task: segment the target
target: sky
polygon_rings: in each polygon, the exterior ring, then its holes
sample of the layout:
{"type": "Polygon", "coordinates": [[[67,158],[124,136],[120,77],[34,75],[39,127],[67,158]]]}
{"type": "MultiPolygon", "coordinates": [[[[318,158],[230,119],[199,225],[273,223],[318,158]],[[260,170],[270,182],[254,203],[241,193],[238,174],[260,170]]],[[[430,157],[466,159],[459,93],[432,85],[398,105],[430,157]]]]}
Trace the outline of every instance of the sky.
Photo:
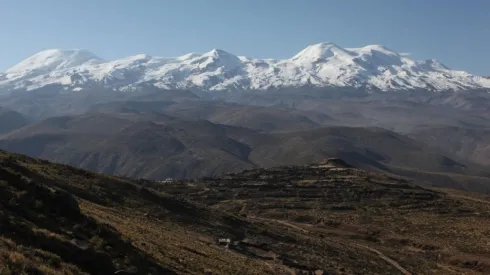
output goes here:
{"type": "Polygon", "coordinates": [[[260,58],[290,58],[308,45],[323,42],[332,42],[342,47],[359,47],[372,44],[381,44],[397,52],[410,54],[414,59],[437,59],[449,67],[480,75],[490,75],[490,0],[233,0],[0,0],[0,72],[43,49],[87,49],[105,59],[115,59],[143,53],[156,56],[177,56],[192,52],[206,52],[217,47],[238,55],[260,58]]]}

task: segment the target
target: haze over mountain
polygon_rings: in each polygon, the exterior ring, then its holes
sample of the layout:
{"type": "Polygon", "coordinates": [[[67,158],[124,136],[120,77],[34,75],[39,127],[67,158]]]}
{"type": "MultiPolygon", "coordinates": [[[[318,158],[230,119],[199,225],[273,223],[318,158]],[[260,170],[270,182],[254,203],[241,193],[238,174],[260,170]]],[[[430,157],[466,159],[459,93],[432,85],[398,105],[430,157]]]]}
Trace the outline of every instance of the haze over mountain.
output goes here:
{"type": "Polygon", "coordinates": [[[30,119],[23,115],[17,112],[1,107],[0,108],[0,134],[9,132],[16,129],[20,128],[29,124],[32,122],[30,119]]]}
{"type": "Polygon", "coordinates": [[[381,91],[423,89],[436,91],[490,88],[490,80],[461,71],[451,70],[437,60],[416,61],[379,45],[370,45],[358,48],[343,48],[333,43],[321,43],[308,46],[293,57],[284,60],[260,59],[238,56],[220,49],[214,49],[204,54],[191,53],[178,57],[154,57],[142,54],[118,60],[106,61],[85,50],[46,50],[32,56],[0,74],[0,92],[6,93],[18,90],[32,90],[55,84],[62,85],[65,90],[77,92],[97,88],[107,88],[112,90],[131,91],[138,89],[140,84],[150,84],[163,89],[190,89],[204,91],[232,91],[267,90],[291,87],[350,87],[383,90],[381,91]]]}
{"type": "Polygon", "coordinates": [[[479,128],[441,126],[437,127],[422,127],[414,131],[409,135],[424,142],[432,146],[452,153],[459,156],[487,166],[490,165],[490,128],[479,128]]]}
{"type": "MultiPolygon", "coordinates": [[[[332,126],[327,127],[316,125],[305,116],[299,116],[297,121],[292,114],[284,120],[275,118],[274,108],[264,115],[252,107],[244,107],[244,112],[250,111],[253,119],[249,123],[240,110],[237,117],[245,120],[240,122],[224,120],[229,126],[198,119],[184,119],[158,112],[142,112],[123,110],[119,112],[89,113],[82,115],[50,118],[0,136],[0,148],[15,152],[105,173],[155,179],[176,178],[180,179],[219,175],[228,172],[260,167],[270,167],[282,165],[298,165],[317,162],[329,157],[340,157],[351,164],[374,171],[382,171],[421,179],[428,185],[442,186],[482,192],[490,191],[490,173],[476,163],[448,155],[442,150],[434,149],[412,139],[380,128],[332,126]],[[258,127],[254,129],[235,126],[245,124],[258,127]],[[262,117],[268,118],[270,123],[261,125],[262,117]],[[289,130],[284,126],[288,120],[291,124],[289,130]]],[[[228,113],[229,109],[225,109],[224,115],[228,113]]]]}

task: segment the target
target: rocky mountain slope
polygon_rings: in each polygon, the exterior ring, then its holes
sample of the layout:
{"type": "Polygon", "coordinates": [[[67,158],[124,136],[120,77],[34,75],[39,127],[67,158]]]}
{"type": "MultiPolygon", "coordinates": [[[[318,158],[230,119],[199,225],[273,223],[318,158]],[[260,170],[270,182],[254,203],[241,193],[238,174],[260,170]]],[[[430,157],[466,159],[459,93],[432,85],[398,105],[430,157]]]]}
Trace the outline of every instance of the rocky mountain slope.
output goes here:
{"type": "Polygon", "coordinates": [[[283,167],[247,171],[218,178],[210,178],[193,181],[168,182],[139,181],[98,174],[0,151],[0,265],[4,274],[278,274],[480,274],[488,272],[490,267],[487,229],[490,225],[490,202],[488,198],[460,192],[422,188],[399,178],[350,168],[339,160],[332,160],[316,165],[283,167]],[[219,244],[218,239],[229,239],[230,243],[219,244]]]}
{"type": "Polygon", "coordinates": [[[350,87],[380,90],[408,90],[421,89],[438,91],[447,90],[460,90],[490,87],[490,80],[461,71],[452,70],[435,60],[416,61],[379,45],[371,45],[359,48],[343,48],[332,43],[321,43],[309,46],[292,57],[284,60],[260,59],[238,56],[219,49],[215,49],[203,54],[193,53],[178,57],[154,57],[142,54],[118,60],[106,61],[85,50],[48,50],[38,53],[19,63],[0,75],[0,91],[7,93],[13,91],[32,90],[52,85],[60,85],[66,90],[75,92],[106,88],[111,90],[130,91],[141,90],[141,84],[147,84],[164,89],[189,89],[209,91],[231,91],[270,90],[289,87],[350,87]]]}

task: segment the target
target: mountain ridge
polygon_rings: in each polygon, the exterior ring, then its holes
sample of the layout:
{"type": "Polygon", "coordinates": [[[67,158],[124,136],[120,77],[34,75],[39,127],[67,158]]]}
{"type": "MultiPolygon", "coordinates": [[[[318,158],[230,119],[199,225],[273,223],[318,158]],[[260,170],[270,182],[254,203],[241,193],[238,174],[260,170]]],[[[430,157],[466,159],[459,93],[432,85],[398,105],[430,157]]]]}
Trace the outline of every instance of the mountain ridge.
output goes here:
{"type": "MultiPolygon", "coordinates": [[[[248,108],[243,111],[255,114],[244,118],[240,109],[217,109],[208,113],[198,110],[194,114],[202,119],[196,120],[180,115],[180,108],[168,109],[168,113],[132,111],[126,106],[120,114],[112,111],[51,118],[26,126],[0,136],[0,148],[15,152],[104,173],[151,179],[164,179],[170,177],[175,179],[196,178],[260,167],[271,167],[283,165],[300,165],[317,162],[329,157],[340,157],[348,163],[357,167],[374,171],[380,171],[423,179],[434,185],[479,192],[489,192],[490,175],[480,166],[433,149],[417,141],[388,130],[376,127],[319,126],[307,117],[314,118],[306,113],[292,114],[284,120],[273,119],[284,114],[280,109],[276,112],[248,108]],[[267,131],[284,128],[287,123],[296,125],[288,131],[267,131]],[[257,129],[244,128],[245,124],[257,129]],[[203,119],[211,119],[214,123],[203,119]]],[[[188,105],[182,105],[185,111],[192,112],[188,105]]],[[[210,105],[206,105],[204,109],[210,109],[210,105]]]]}
{"type": "Polygon", "coordinates": [[[150,84],[163,89],[189,89],[209,91],[241,91],[256,90],[263,91],[280,88],[309,86],[322,87],[349,87],[375,89],[382,91],[424,89],[436,91],[490,88],[490,80],[483,77],[475,76],[463,71],[452,70],[436,60],[416,61],[380,45],[370,45],[358,48],[343,48],[333,43],[328,42],[310,45],[289,59],[261,59],[239,56],[220,49],[214,49],[203,54],[191,53],[177,57],[157,57],[141,54],[111,61],[106,61],[86,50],[45,50],[30,57],[9,69],[4,74],[0,73],[0,93],[18,90],[32,90],[53,84],[62,84],[66,90],[80,91],[94,87],[118,90],[132,90],[140,84],[150,84]]]}

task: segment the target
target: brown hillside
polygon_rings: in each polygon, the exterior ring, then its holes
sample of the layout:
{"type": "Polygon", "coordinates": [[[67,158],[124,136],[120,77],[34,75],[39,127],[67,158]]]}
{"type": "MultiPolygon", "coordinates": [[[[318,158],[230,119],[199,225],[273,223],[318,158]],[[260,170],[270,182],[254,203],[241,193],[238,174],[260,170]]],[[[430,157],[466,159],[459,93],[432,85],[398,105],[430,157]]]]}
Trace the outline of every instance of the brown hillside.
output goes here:
{"type": "Polygon", "coordinates": [[[351,168],[338,167],[338,160],[311,166],[292,166],[248,171],[219,178],[210,178],[193,181],[138,181],[102,175],[5,152],[0,152],[0,264],[3,274],[112,274],[119,270],[134,274],[304,274],[315,271],[319,274],[440,274],[478,274],[490,272],[490,251],[487,245],[490,241],[486,230],[490,225],[490,202],[487,198],[461,192],[425,189],[401,179],[351,168]],[[228,238],[232,241],[226,248],[216,243],[217,238],[228,238]]]}

